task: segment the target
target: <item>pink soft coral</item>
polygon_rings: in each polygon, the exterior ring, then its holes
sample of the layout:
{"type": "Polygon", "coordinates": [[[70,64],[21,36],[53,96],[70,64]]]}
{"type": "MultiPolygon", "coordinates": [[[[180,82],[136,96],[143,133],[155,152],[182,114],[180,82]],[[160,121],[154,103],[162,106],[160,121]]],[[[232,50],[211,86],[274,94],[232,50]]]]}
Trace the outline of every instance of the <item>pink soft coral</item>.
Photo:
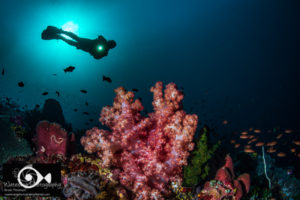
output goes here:
{"type": "Polygon", "coordinates": [[[181,102],[183,98],[183,94],[177,89],[174,83],[167,84],[164,94],[162,93],[163,86],[162,82],[157,82],[155,86],[150,89],[154,95],[153,107],[155,112],[149,114],[149,117],[143,117],[139,112],[144,109],[139,99],[135,100],[133,92],[126,92],[124,88],[120,87],[115,90],[116,96],[114,100],[113,106],[107,106],[102,109],[100,120],[101,123],[109,127],[112,131],[101,130],[95,127],[86,132],[86,136],[81,138],[81,142],[87,152],[91,153],[96,152],[102,159],[101,166],[106,167],[115,166],[115,175],[124,186],[135,194],[135,199],[164,199],[162,195],[169,195],[171,191],[169,186],[171,181],[181,184],[182,180],[182,166],[187,164],[187,158],[194,145],[192,141],[197,125],[197,115],[187,115],[182,109],[181,102]]]}

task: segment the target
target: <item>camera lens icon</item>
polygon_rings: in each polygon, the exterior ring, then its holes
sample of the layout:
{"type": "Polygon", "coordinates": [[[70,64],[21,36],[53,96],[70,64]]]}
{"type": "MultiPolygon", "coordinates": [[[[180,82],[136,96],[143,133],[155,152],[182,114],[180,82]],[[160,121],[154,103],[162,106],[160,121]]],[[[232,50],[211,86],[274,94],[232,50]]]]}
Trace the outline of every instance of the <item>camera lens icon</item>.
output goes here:
{"type": "Polygon", "coordinates": [[[44,177],[41,175],[39,171],[32,167],[32,165],[29,165],[24,167],[19,171],[17,179],[20,185],[24,188],[28,189],[32,188],[36,186],[44,179],[45,179],[47,183],[51,183],[51,173],[49,173],[44,177]]]}

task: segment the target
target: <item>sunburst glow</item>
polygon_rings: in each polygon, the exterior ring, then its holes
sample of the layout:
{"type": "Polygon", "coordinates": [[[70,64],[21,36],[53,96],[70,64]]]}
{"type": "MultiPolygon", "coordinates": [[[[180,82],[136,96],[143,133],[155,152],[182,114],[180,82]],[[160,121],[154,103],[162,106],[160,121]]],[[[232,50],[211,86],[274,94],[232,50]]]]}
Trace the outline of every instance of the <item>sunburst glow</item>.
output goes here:
{"type": "MultiPolygon", "coordinates": [[[[78,25],[73,23],[74,22],[70,21],[66,23],[62,26],[62,28],[65,32],[66,31],[74,33],[78,35],[78,25]]],[[[73,39],[71,38],[70,37],[63,34],[61,35],[67,39],[73,39]]]]}

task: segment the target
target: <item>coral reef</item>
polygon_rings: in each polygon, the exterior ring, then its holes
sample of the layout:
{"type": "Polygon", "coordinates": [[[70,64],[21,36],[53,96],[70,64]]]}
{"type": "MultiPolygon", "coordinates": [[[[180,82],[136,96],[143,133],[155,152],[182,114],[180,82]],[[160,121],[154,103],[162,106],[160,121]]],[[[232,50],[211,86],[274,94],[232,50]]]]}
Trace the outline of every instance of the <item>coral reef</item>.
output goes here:
{"type": "Polygon", "coordinates": [[[209,149],[207,136],[208,130],[205,126],[204,128],[202,128],[200,132],[203,132],[201,136],[199,136],[198,141],[196,147],[192,152],[191,155],[192,157],[189,163],[189,165],[184,167],[184,178],[183,185],[187,186],[192,187],[198,184],[200,180],[205,180],[205,179],[209,173],[209,168],[208,161],[212,156],[218,147],[220,143],[215,144],[211,149],[209,149]]]}
{"type": "Polygon", "coordinates": [[[112,132],[105,130],[101,130],[95,127],[90,130],[86,131],[86,136],[81,138],[81,142],[87,152],[92,153],[96,152],[101,159],[101,167],[114,167],[113,174],[120,182],[124,186],[135,194],[134,199],[164,199],[163,195],[168,196],[171,192],[170,183],[175,182],[181,185],[182,181],[182,166],[187,164],[187,158],[189,155],[189,151],[193,150],[194,145],[192,142],[195,131],[197,127],[197,115],[187,115],[182,109],[181,102],[183,98],[183,94],[179,91],[174,83],[167,84],[163,94],[163,86],[162,82],[157,82],[155,86],[150,89],[154,95],[153,105],[154,111],[147,116],[149,117],[144,117],[139,113],[144,109],[139,99],[133,100],[134,96],[133,92],[126,92],[124,88],[120,87],[115,90],[116,96],[114,100],[113,106],[107,106],[103,108],[101,113],[100,122],[110,128],[112,132]]]}
{"type": "Polygon", "coordinates": [[[94,199],[100,192],[99,186],[100,182],[100,177],[95,173],[78,172],[74,172],[69,174],[66,180],[66,184],[64,186],[63,192],[64,196],[68,198],[71,197],[76,197],[74,198],[80,200],[87,199],[94,199]]]}
{"type": "Polygon", "coordinates": [[[36,144],[37,148],[37,155],[41,157],[50,157],[54,155],[61,154],[59,155],[65,156],[69,153],[73,153],[69,150],[73,151],[75,142],[75,135],[71,133],[71,138],[69,139],[67,132],[60,125],[56,123],[51,123],[47,121],[43,121],[39,122],[36,127],[36,130],[37,136],[33,139],[36,144]]]}
{"type": "MultiPolygon", "coordinates": [[[[64,163],[61,173],[62,177],[62,182],[66,188],[66,192],[77,190],[82,191],[83,188],[77,189],[72,186],[68,184],[70,177],[73,177],[75,173],[85,179],[89,177],[90,175],[94,177],[97,175],[99,178],[97,188],[93,188],[98,191],[99,191],[96,196],[93,196],[93,199],[112,200],[128,200],[127,193],[125,189],[121,187],[119,183],[113,179],[113,175],[109,169],[105,168],[101,168],[100,164],[100,159],[93,156],[78,154],[74,154],[69,161],[64,163]]],[[[68,194],[74,197],[75,197],[75,194],[68,194]]],[[[90,187],[95,187],[91,185],[90,187]]],[[[66,193],[67,197],[69,195],[66,193]]],[[[76,182],[72,183],[75,184],[76,182]]]]}
{"type": "Polygon", "coordinates": [[[10,128],[12,124],[8,120],[2,119],[0,117],[0,128],[1,132],[0,136],[0,140],[5,142],[0,143],[0,165],[6,162],[9,158],[17,156],[27,156],[32,154],[33,153],[30,147],[30,145],[25,139],[17,137],[16,132],[12,129],[10,128]]]}
{"type": "MultiPolygon", "coordinates": [[[[296,178],[293,174],[287,175],[287,170],[280,168],[275,165],[275,159],[272,159],[270,155],[266,154],[265,157],[266,165],[266,169],[268,172],[268,176],[269,176],[272,183],[272,187],[271,189],[273,193],[275,189],[280,191],[281,194],[283,199],[288,199],[292,200],[296,197],[300,195],[300,180],[296,178]]],[[[259,155],[257,160],[258,160],[257,168],[256,171],[258,176],[264,176],[264,165],[263,161],[262,156],[259,155]]]]}
{"type": "Polygon", "coordinates": [[[240,175],[237,179],[234,179],[235,175],[234,176],[233,163],[231,158],[228,154],[225,159],[226,161],[225,165],[217,171],[217,173],[215,177],[215,179],[205,183],[204,187],[198,195],[198,199],[201,200],[220,200],[226,198],[233,198],[234,200],[238,200],[240,199],[249,192],[250,188],[250,175],[245,173],[245,174],[240,175]]]}

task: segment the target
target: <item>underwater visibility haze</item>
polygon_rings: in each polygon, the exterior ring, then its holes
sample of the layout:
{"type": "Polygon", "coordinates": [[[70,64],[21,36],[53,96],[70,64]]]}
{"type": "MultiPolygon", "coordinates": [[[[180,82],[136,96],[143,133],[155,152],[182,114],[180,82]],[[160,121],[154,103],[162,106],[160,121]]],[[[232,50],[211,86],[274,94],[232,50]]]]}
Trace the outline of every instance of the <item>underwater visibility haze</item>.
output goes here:
{"type": "Polygon", "coordinates": [[[236,0],[191,1],[168,0],[123,1],[93,0],[0,0],[0,7],[0,149],[0,164],[20,162],[27,163],[58,163],[62,164],[63,199],[212,199],[300,199],[300,130],[299,27],[299,4],[297,0],[282,1],[236,0]],[[112,176],[105,181],[101,169],[107,169],[112,176]],[[91,183],[86,191],[85,181],[91,183]]]}

